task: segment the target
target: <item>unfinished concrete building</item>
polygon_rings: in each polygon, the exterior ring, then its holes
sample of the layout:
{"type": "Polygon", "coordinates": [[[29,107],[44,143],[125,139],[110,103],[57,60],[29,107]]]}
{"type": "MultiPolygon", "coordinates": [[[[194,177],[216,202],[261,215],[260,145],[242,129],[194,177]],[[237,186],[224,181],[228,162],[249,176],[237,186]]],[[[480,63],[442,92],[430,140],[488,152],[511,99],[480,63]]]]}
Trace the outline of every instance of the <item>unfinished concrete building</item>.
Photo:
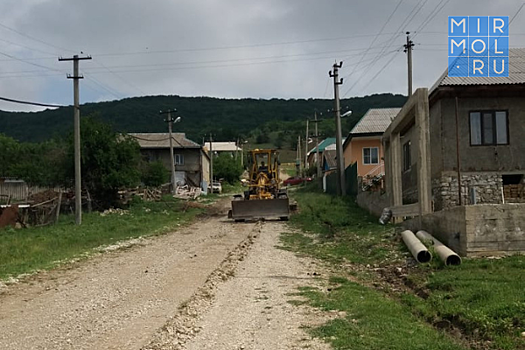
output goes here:
{"type": "Polygon", "coordinates": [[[410,224],[431,231],[463,255],[475,255],[517,251],[525,252],[525,49],[510,49],[509,77],[448,77],[446,73],[441,76],[427,94],[426,89],[419,89],[409,100],[384,135],[388,195],[391,205],[399,216],[420,216],[410,224]]]}

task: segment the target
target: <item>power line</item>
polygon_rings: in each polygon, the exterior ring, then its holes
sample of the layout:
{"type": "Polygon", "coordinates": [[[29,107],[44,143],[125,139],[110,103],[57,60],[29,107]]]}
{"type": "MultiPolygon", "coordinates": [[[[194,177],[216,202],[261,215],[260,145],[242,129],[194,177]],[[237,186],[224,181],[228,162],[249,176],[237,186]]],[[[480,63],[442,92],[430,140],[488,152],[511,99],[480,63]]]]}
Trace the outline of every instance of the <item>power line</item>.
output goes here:
{"type": "MultiPolygon", "coordinates": [[[[109,66],[100,67],[105,71],[109,69],[121,69],[117,72],[121,72],[123,68],[159,67],[165,67],[185,65],[194,65],[218,63],[223,63],[244,62],[256,64],[258,62],[249,62],[260,60],[284,58],[297,57],[302,57],[324,55],[331,55],[319,58],[333,58],[332,54],[355,52],[357,52],[347,57],[348,58],[360,55],[364,48],[355,48],[357,49],[336,50],[319,52],[284,55],[279,55],[233,59],[215,60],[197,61],[191,61],[162,64],[149,64],[131,65],[109,66]]],[[[37,73],[40,71],[15,71],[11,72],[6,72],[0,73],[0,78],[2,74],[29,73],[37,73]]],[[[101,71],[94,68],[88,70],[91,73],[101,73],[101,71]]],[[[377,46],[371,49],[380,49],[383,47],[377,46]]],[[[47,67],[43,66],[43,68],[50,69],[47,67]]],[[[102,65],[99,60],[99,65],[102,65]]],[[[184,67],[180,68],[184,70],[184,67]]],[[[196,67],[200,68],[201,66],[196,67]]]]}
{"type": "MultiPolygon", "coordinates": [[[[356,35],[332,38],[311,39],[294,41],[280,42],[266,43],[246,45],[224,46],[193,48],[186,48],[170,50],[158,50],[136,51],[127,52],[109,53],[94,53],[98,56],[121,56],[140,55],[159,54],[170,53],[191,52],[225,50],[239,49],[263,47],[274,46],[281,46],[328,41],[336,41],[352,39],[363,37],[371,37],[376,35],[374,34],[356,34],[356,35]]],[[[385,33],[382,35],[389,35],[393,33],[385,33]]]]}
{"type": "Polygon", "coordinates": [[[101,62],[98,60],[94,61],[99,65],[101,66],[120,80],[132,88],[138,91],[143,95],[147,94],[139,88],[133,84],[129,82],[113,71],[106,66],[101,62]]]}
{"type": "MultiPolygon", "coordinates": [[[[419,7],[417,2],[410,12],[401,23],[397,29],[391,37],[385,42],[386,46],[384,46],[382,50],[377,54],[372,62],[366,66],[364,70],[371,70],[375,65],[378,61],[393,44],[395,37],[400,35],[401,33],[399,32],[403,27],[407,21],[415,15],[421,7],[419,7]]],[[[366,74],[361,74],[357,81],[347,90],[343,96],[344,98],[350,92],[365,75],[366,74]]],[[[429,1],[427,0],[424,2],[429,1]]]]}
{"type": "Polygon", "coordinates": [[[435,17],[448,3],[451,0],[441,0],[430,13],[427,17],[420,25],[416,30],[415,32],[414,39],[416,38],[420,31],[424,29],[435,17]]]}
{"type": "Polygon", "coordinates": [[[49,107],[57,108],[62,107],[68,107],[65,105],[49,104],[43,103],[26,101],[22,100],[13,99],[4,97],[0,97],[0,101],[1,100],[8,102],[16,103],[21,104],[32,105],[36,106],[49,107]]]}
{"type": "MultiPolygon", "coordinates": [[[[391,64],[396,56],[394,53],[391,58],[376,74],[373,78],[369,80],[367,84],[363,87],[363,90],[367,88],[383,71],[384,70],[391,64]]],[[[399,49],[398,52],[402,49],[399,49]]]]}
{"type": "Polygon", "coordinates": [[[377,39],[382,33],[387,24],[388,24],[395,13],[401,4],[404,0],[400,0],[395,7],[383,25],[378,33],[378,35],[377,33],[367,49],[366,50],[361,57],[361,58],[357,65],[354,65],[354,67],[352,71],[347,75],[342,78],[346,78],[352,75],[357,67],[368,53],[370,49],[377,39]]]}
{"type": "Polygon", "coordinates": [[[9,27],[4,24],[0,23],[0,27],[4,28],[17,34],[23,36],[32,40],[51,47],[58,49],[62,51],[66,51],[73,52],[73,51],[60,47],[42,40],[19,31],[13,28],[9,27]]]}
{"type": "Polygon", "coordinates": [[[0,52],[0,55],[2,55],[13,59],[24,63],[48,70],[53,71],[60,72],[60,70],[49,67],[42,65],[30,62],[27,61],[27,60],[2,52],[0,52]]]}

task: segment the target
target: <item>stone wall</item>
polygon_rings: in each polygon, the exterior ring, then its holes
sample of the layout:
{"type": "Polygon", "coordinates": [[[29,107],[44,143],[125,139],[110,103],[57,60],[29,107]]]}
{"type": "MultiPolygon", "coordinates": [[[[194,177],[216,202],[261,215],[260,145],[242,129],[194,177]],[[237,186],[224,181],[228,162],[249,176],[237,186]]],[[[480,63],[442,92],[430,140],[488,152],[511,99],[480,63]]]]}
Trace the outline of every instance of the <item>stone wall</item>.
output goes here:
{"type": "MultiPolygon", "coordinates": [[[[501,174],[491,173],[461,173],[461,182],[462,205],[483,204],[499,204],[503,203],[502,192],[503,186],[501,174]],[[473,201],[473,192],[475,192],[475,204],[473,201]]],[[[459,204],[457,173],[442,173],[441,178],[432,180],[432,191],[434,202],[434,211],[449,209],[459,204]]]]}

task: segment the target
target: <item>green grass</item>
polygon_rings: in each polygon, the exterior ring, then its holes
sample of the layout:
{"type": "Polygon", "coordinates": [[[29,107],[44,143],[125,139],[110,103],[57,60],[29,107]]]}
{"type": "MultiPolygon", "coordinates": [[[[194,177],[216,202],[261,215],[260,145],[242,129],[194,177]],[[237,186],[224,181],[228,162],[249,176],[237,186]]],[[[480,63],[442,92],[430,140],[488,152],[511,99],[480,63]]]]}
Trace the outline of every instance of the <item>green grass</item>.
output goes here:
{"type": "Polygon", "coordinates": [[[141,236],[149,236],[169,232],[190,221],[204,209],[190,208],[183,210],[183,202],[172,199],[168,197],[162,202],[136,202],[129,208],[129,213],[124,215],[114,214],[102,216],[98,213],[84,214],[82,225],[77,227],[74,223],[74,216],[70,215],[62,216],[56,225],[37,228],[17,229],[5,229],[0,231],[0,280],[25,273],[30,273],[36,270],[53,268],[62,261],[69,260],[90,252],[96,247],[113,244],[120,241],[141,236]]]}
{"type": "Polygon", "coordinates": [[[449,268],[432,269],[428,267],[422,267],[427,278],[423,280],[419,279],[419,287],[429,290],[429,297],[425,299],[417,298],[411,295],[402,295],[402,301],[409,306],[417,313],[431,322],[438,322],[443,321],[452,326],[459,327],[472,339],[484,341],[489,341],[494,349],[525,349],[525,342],[520,334],[525,328],[525,256],[514,256],[498,260],[476,259],[465,259],[461,266],[449,268]]]}
{"type": "MultiPolygon", "coordinates": [[[[329,260],[334,263],[345,261],[363,264],[380,264],[399,259],[400,255],[396,248],[400,245],[396,240],[392,239],[393,229],[380,225],[375,217],[371,216],[357,206],[351,197],[335,197],[313,192],[297,191],[294,196],[299,206],[299,212],[291,217],[291,223],[305,232],[315,233],[315,243],[299,244],[302,250],[323,259],[329,260]]],[[[286,243],[301,243],[303,234],[283,234],[281,239],[286,243]]],[[[312,188],[315,184],[310,184],[308,188],[312,188]]]]}
{"type": "Polygon", "coordinates": [[[428,349],[437,350],[454,350],[464,349],[447,335],[434,329],[413,315],[409,310],[398,303],[385,297],[379,292],[339,277],[331,277],[329,291],[325,292],[309,288],[302,288],[299,294],[309,299],[312,306],[328,311],[333,310],[344,311],[346,316],[334,319],[323,325],[311,330],[313,334],[330,342],[334,349],[371,350],[395,349],[404,350],[428,349]]]}
{"type": "MultiPolygon", "coordinates": [[[[312,292],[306,293],[315,305],[324,307],[319,300],[328,305],[339,305],[335,308],[355,313],[356,303],[355,295],[364,294],[374,302],[378,310],[394,310],[405,323],[413,323],[414,317],[420,322],[458,334],[475,349],[525,349],[525,339],[519,334],[525,330],[525,256],[516,256],[500,259],[463,259],[463,265],[446,267],[435,257],[432,263],[406,269],[407,251],[392,227],[386,228],[377,223],[377,218],[372,217],[356,205],[351,198],[339,198],[316,192],[307,192],[308,187],[293,193],[300,211],[290,219],[291,223],[300,230],[292,233],[282,233],[281,238],[284,248],[322,260],[337,269],[340,274],[367,286],[380,285],[384,291],[377,291],[349,282],[342,283],[339,292],[326,295],[312,292]],[[374,267],[386,267],[390,271],[402,266],[405,277],[392,277],[411,293],[399,292],[399,285],[389,285],[385,277],[374,271],[374,267]],[[357,267],[341,271],[341,263],[357,267]]],[[[380,348],[385,345],[376,339],[378,329],[373,324],[361,331],[371,332],[366,346],[356,347],[363,337],[344,320],[337,320],[315,330],[316,334],[328,338],[336,348],[344,349],[347,342],[354,342],[351,348],[380,348]]],[[[382,336],[392,340],[392,344],[397,344],[395,331],[388,327],[390,323],[402,327],[394,320],[385,317],[382,336]]],[[[434,335],[445,342],[438,341],[425,348],[430,349],[448,348],[448,342],[434,335]]],[[[393,345],[382,348],[397,349],[393,345]]]]}

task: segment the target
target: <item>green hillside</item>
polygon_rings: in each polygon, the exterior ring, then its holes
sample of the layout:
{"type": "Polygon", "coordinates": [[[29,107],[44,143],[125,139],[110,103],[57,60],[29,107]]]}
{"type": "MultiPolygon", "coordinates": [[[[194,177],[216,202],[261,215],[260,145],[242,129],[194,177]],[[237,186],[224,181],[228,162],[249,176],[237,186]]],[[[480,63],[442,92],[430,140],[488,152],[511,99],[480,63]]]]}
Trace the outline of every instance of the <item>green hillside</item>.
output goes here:
{"type": "MultiPolygon", "coordinates": [[[[164,132],[168,129],[158,111],[176,108],[183,121],[175,125],[174,131],[186,133],[189,138],[201,143],[203,135],[213,132],[215,140],[222,141],[261,136],[264,140],[266,134],[280,132],[280,138],[292,145],[294,137],[301,134],[307,117],[312,117],[314,110],[327,111],[333,107],[333,101],[326,99],[225,99],[206,97],[156,96],[148,96],[124,99],[117,101],[83,104],[80,111],[83,116],[96,115],[102,120],[111,124],[117,132],[164,132]]],[[[73,116],[72,106],[58,109],[27,113],[0,111],[0,132],[21,141],[30,142],[39,142],[58,136],[65,136],[72,130],[73,116]]],[[[369,96],[341,100],[341,107],[348,106],[353,112],[351,118],[343,120],[343,130],[346,134],[350,129],[369,108],[392,107],[401,107],[407,99],[404,95],[378,94],[369,96]]],[[[327,134],[333,134],[333,113],[325,113],[327,120],[320,124],[321,132],[327,134]]]]}

